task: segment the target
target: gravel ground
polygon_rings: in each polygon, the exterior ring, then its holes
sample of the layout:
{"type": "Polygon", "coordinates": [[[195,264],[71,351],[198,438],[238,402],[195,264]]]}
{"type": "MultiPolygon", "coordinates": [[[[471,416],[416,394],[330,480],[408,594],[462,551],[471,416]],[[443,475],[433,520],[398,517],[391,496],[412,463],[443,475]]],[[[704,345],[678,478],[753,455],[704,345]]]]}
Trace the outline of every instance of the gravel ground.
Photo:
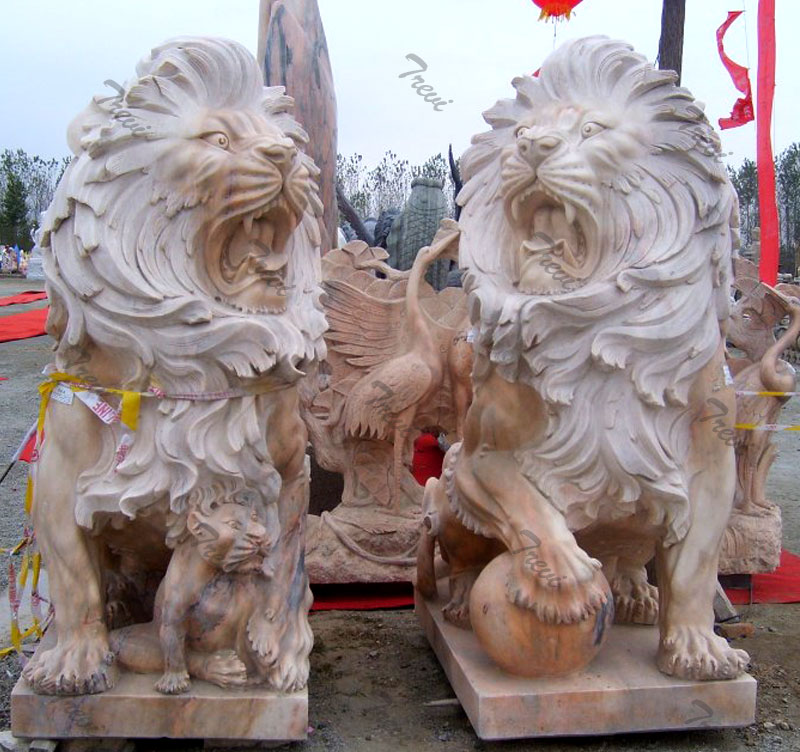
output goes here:
{"type": "MultiPolygon", "coordinates": [[[[453,692],[411,611],[347,612],[319,612],[311,615],[315,639],[309,688],[311,733],[307,742],[286,749],[340,752],[346,750],[495,750],[502,752],[530,750],[599,752],[653,750],[664,752],[737,752],[751,750],[800,752],[800,605],[762,606],[743,609],[742,616],[756,625],[755,637],[736,643],[751,652],[753,673],[759,681],[757,723],[747,729],[682,733],[627,735],[607,738],[488,743],[477,740],[464,713],[455,705],[429,706],[428,702],[453,698],[453,692]]],[[[36,414],[39,373],[50,357],[50,342],[47,336],[20,342],[0,344],[0,375],[10,379],[0,383],[0,468],[4,468],[36,414]]],[[[794,479],[800,448],[800,433],[777,434],[780,453],[770,474],[769,495],[782,506],[785,547],[800,553],[800,507],[794,479]]],[[[20,538],[26,468],[15,468],[0,488],[0,546],[7,546],[20,538]]],[[[18,675],[18,660],[12,656],[0,662],[0,728],[8,726],[8,695],[18,675]]],[[[139,741],[136,750],[201,750],[202,744],[139,741]]],[[[42,284],[0,279],[0,297],[42,284]]],[[[783,423],[800,423],[800,399],[790,402],[781,417],[783,423]]],[[[0,585],[5,586],[8,578],[0,566],[0,585]]],[[[11,312],[0,308],[0,317],[11,312]]]]}

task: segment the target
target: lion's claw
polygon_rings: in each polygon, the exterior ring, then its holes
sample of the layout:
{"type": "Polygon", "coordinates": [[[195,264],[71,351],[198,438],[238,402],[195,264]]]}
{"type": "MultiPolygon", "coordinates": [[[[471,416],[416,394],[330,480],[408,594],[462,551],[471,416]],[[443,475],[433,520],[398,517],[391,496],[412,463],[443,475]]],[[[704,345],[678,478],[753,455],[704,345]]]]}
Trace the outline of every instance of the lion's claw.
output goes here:
{"type": "Polygon", "coordinates": [[[113,687],[116,679],[116,672],[113,665],[115,658],[108,646],[107,640],[100,638],[85,638],[60,641],[55,646],[30,659],[23,672],[23,677],[38,694],[67,695],[93,694],[102,692],[113,687]]]}
{"type": "Polygon", "coordinates": [[[203,675],[198,677],[224,688],[232,686],[243,686],[247,681],[247,669],[245,665],[239,658],[236,652],[232,650],[222,650],[208,656],[205,661],[203,675]]]}
{"type": "Polygon", "coordinates": [[[634,576],[623,573],[619,574],[613,578],[610,584],[615,600],[616,623],[624,623],[652,625],[657,623],[659,611],[658,590],[655,586],[649,584],[646,579],[646,574],[643,572],[634,576]]]}
{"type": "Polygon", "coordinates": [[[155,689],[159,692],[165,694],[179,694],[187,691],[190,686],[190,678],[188,672],[184,671],[165,671],[155,685],[155,689]]]}
{"type": "Polygon", "coordinates": [[[744,651],[730,647],[725,639],[714,634],[710,628],[686,627],[671,627],[662,639],[658,650],[657,661],[658,667],[663,673],[685,679],[698,680],[727,679],[735,678],[745,671],[749,663],[749,655],[744,651]]]}
{"type": "Polygon", "coordinates": [[[602,578],[597,582],[596,574],[602,567],[601,563],[584,552],[574,541],[554,542],[548,541],[533,549],[522,549],[514,555],[514,561],[507,585],[508,598],[516,605],[534,611],[539,619],[548,623],[574,623],[588,618],[602,609],[608,601],[608,595],[602,578]]]}

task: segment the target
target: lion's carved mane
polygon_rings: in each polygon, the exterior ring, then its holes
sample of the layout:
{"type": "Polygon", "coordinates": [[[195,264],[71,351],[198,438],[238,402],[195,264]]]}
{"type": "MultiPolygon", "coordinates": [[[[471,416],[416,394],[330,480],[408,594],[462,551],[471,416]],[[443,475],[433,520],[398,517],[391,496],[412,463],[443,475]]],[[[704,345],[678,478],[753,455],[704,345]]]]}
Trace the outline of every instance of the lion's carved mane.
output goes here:
{"type": "MultiPolygon", "coordinates": [[[[154,385],[168,393],[212,392],[239,387],[283,386],[296,382],[309,362],[324,356],[324,317],[319,300],[319,204],[314,163],[300,150],[308,138],[290,113],[292,101],[280,87],[265,88],[258,66],[246,48],[223,39],[176,38],[153,50],[117,96],[96,97],[70,127],[70,145],[75,155],[57,190],[39,236],[52,306],[47,329],[57,340],[55,367],[106,386],[143,391],[154,385]],[[247,244],[274,245],[280,232],[287,235],[282,250],[261,259],[247,244]],[[282,283],[267,262],[276,256],[284,260],[282,283]]],[[[186,401],[143,399],[137,438],[124,461],[114,468],[118,428],[106,432],[101,460],[78,479],[78,523],[90,527],[121,510],[128,516],[166,496],[176,512],[200,481],[200,467],[212,477],[241,472],[247,484],[273,498],[281,485],[270,463],[261,419],[271,411],[270,394],[256,394],[233,400],[186,401]]]]}
{"type": "Polygon", "coordinates": [[[627,44],[594,36],[565,44],[550,56],[538,76],[515,78],[516,99],[500,101],[484,115],[493,130],[475,137],[461,164],[466,183],[460,194],[462,235],[460,250],[476,333],[476,377],[480,382],[490,363],[506,381],[528,383],[544,398],[550,414],[547,435],[534,451],[520,452],[525,474],[563,511],[572,530],[588,526],[604,508],[606,517],[623,517],[648,498],[651,519],[668,524],[669,540],[680,538],[687,529],[687,480],[682,468],[688,447],[689,393],[693,380],[720,347],[720,323],[728,317],[732,248],[738,247],[736,198],[719,157],[719,141],[699,105],[686,90],[675,86],[673,72],[655,70],[627,44]],[[537,191],[548,198],[534,207],[572,204],[582,230],[580,262],[584,271],[562,289],[539,293],[520,290],[517,248],[520,242],[503,201],[517,188],[512,153],[520,127],[528,128],[533,143],[554,152],[538,169],[537,191]],[[560,140],[574,121],[576,137],[564,145],[560,140]]]}

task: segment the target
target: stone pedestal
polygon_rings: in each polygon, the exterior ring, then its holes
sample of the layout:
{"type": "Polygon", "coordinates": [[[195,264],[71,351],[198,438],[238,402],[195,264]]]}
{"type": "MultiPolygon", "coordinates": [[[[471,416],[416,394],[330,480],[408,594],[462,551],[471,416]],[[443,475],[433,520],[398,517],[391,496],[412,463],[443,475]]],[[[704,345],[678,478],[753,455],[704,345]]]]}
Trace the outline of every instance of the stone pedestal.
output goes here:
{"type": "Polygon", "coordinates": [[[26,275],[26,279],[31,280],[44,280],[45,278],[43,267],[43,261],[41,251],[38,246],[34,246],[32,253],[29,259],[26,275]]]}
{"type": "MultiPolygon", "coordinates": [[[[196,679],[187,693],[171,696],[160,694],[153,688],[158,676],[120,672],[119,680],[114,688],[104,693],[71,697],[36,695],[21,678],[11,693],[11,724],[13,734],[18,737],[63,739],[78,738],[177,738],[282,742],[306,739],[308,723],[308,689],[286,694],[259,688],[237,690],[221,688],[196,679]]],[[[46,649],[52,642],[48,632],[38,650],[46,649]]]]}
{"type": "Polygon", "coordinates": [[[433,602],[416,593],[416,612],[424,630],[478,736],[486,740],[555,736],[607,735],[621,733],[702,728],[740,727],[754,723],[757,682],[747,674],[730,681],[697,682],[671,678],[659,672],[655,664],[658,635],[656,627],[614,625],[599,656],[584,670],[571,676],[557,679],[524,679],[506,674],[491,661],[479,645],[473,632],[458,628],[445,621],[441,612],[446,584],[440,580],[440,598],[433,602]]]}
{"type": "Polygon", "coordinates": [[[719,562],[719,573],[724,575],[733,574],[746,574],[773,572],[779,565],[782,539],[782,524],[780,507],[773,504],[770,508],[758,508],[760,514],[747,515],[734,510],[724,535],[719,562]]]}
{"type": "Polygon", "coordinates": [[[341,507],[333,512],[324,512],[321,516],[309,515],[307,519],[305,565],[311,582],[317,584],[411,582],[416,561],[416,553],[422,521],[418,515],[408,517],[380,509],[356,509],[341,507]]]}

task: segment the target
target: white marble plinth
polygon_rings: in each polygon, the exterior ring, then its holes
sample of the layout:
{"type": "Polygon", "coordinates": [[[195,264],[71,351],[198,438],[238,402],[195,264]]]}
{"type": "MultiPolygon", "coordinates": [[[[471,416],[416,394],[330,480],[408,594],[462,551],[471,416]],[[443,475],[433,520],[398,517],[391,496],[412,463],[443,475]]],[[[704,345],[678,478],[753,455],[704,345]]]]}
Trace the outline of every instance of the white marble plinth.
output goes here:
{"type": "Polygon", "coordinates": [[[204,681],[194,681],[188,693],[170,696],[159,693],[153,688],[158,676],[120,672],[119,680],[114,688],[104,693],[71,697],[36,695],[21,678],[11,693],[11,724],[13,734],[18,737],[63,739],[100,737],[113,738],[177,738],[272,741],[282,742],[306,739],[308,724],[308,689],[288,694],[259,688],[223,689],[204,681]]]}
{"type": "Polygon", "coordinates": [[[43,263],[41,251],[38,246],[34,246],[31,256],[29,259],[26,275],[26,279],[31,280],[44,280],[45,278],[43,267],[43,263]]]}
{"type": "Polygon", "coordinates": [[[741,727],[755,722],[756,682],[749,674],[730,681],[695,682],[668,677],[657,670],[655,663],[658,636],[656,627],[614,625],[599,656],[583,671],[568,677],[545,679],[528,679],[510,676],[494,664],[480,647],[473,632],[458,628],[443,619],[442,611],[445,582],[440,580],[440,599],[429,602],[416,592],[416,614],[459,700],[479,737],[488,740],[553,736],[596,735],[695,728],[741,727]]]}

